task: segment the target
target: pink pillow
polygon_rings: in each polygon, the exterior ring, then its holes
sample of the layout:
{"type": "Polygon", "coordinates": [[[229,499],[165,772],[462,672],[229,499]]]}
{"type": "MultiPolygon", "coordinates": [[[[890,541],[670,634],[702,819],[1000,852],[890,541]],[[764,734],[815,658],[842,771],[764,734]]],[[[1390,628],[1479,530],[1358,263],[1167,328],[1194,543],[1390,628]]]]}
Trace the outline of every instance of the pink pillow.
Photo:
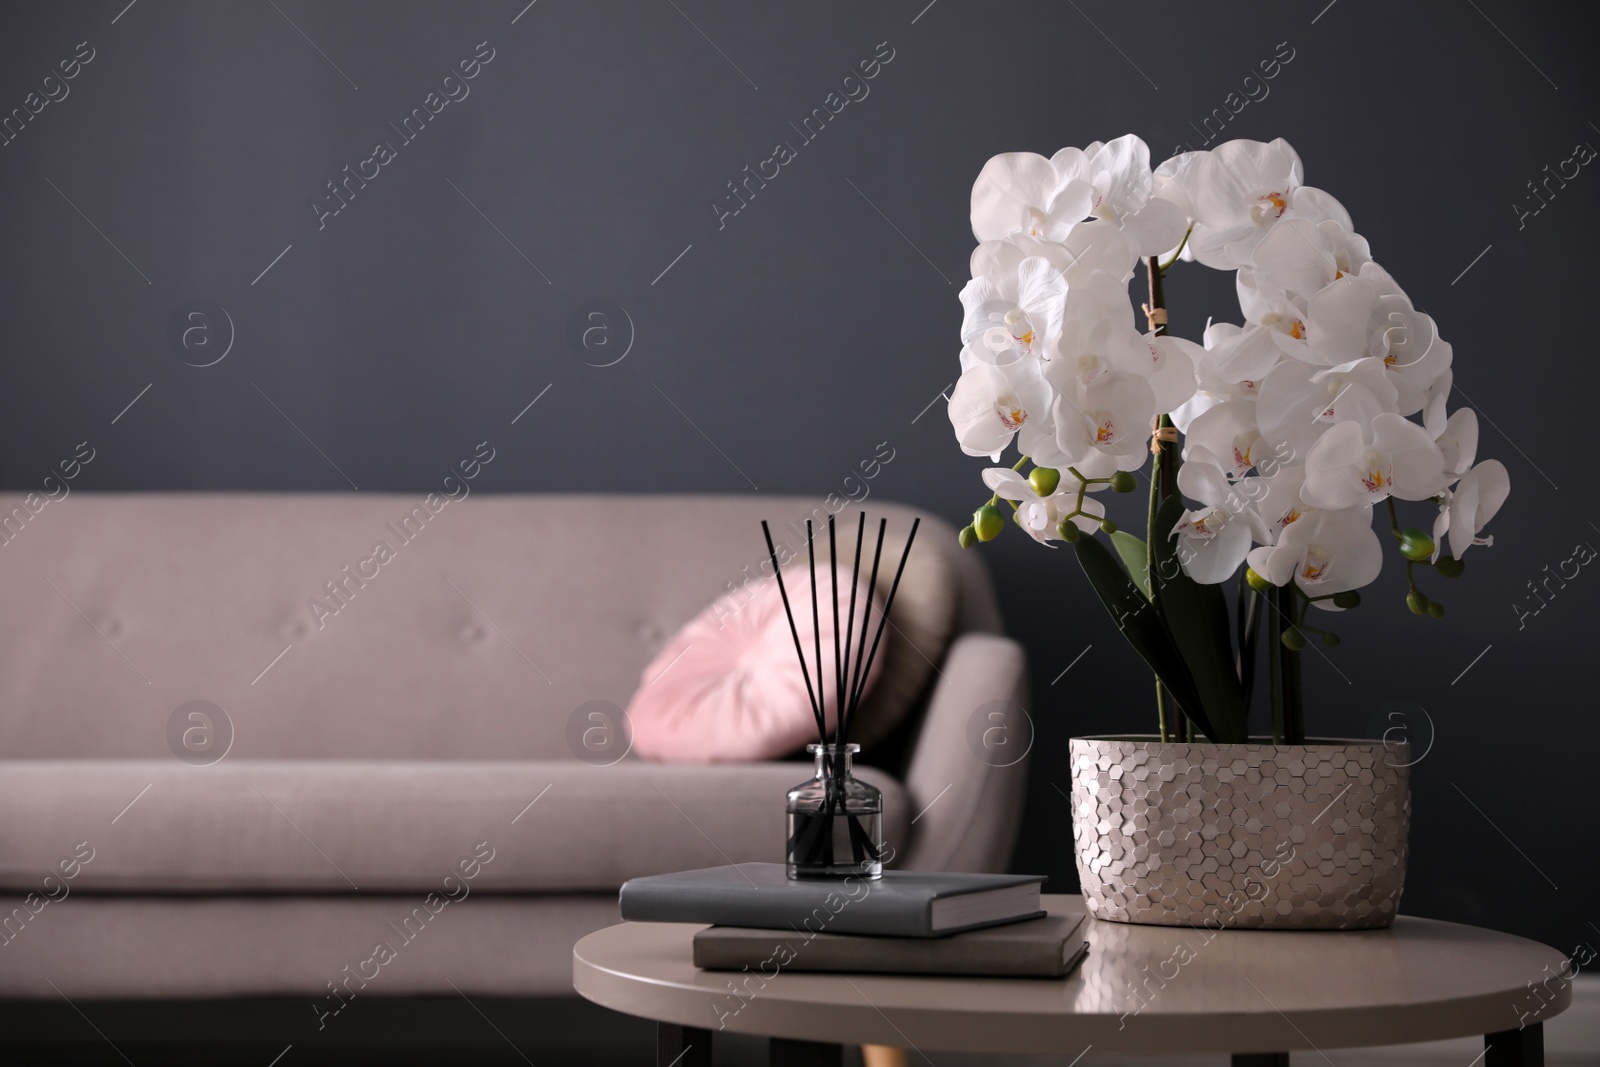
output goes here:
{"type": "MultiPolygon", "coordinates": [[[[726,594],[681,629],[642,672],[640,687],[627,708],[635,751],[645,759],[667,762],[759,761],[786,756],[818,740],[816,724],[776,580],[769,580],[726,594]]],[[[815,652],[808,567],[785,567],[784,579],[815,687],[815,652]]],[[[833,667],[833,613],[828,601],[830,589],[826,564],[819,563],[817,573],[827,719],[831,734],[837,714],[833,667]]],[[[850,602],[850,568],[838,567],[839,618],[841,631],[846,628],[850,602]]],[[[859,645],[868,582],[861,576],[852,643],[859,645]]],[[[862,690],[869,691],[883,668],[885,636],[862,690]]],[[[881,601],[873,597],[867,641],[868,650],[881,615],[881,601]]]]}

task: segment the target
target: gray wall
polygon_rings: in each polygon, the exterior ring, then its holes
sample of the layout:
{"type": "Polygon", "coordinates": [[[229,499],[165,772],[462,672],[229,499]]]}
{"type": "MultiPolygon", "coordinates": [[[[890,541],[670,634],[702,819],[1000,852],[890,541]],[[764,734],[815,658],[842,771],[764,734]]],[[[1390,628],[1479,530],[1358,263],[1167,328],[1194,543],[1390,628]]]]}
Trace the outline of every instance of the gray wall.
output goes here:
{"type": "MultiPolygon", "coordinates": [[[[983,4],[954,0],[764,6],[695,0],[628,3],[249,3],[9,4],[0,41],[0,110],[16,107],[87,40],[94,59],[0,151],[0,300],[7,338],[0,406],[0,483],[31,489],[84,439],[98,451],[76,485],[86,489],[419,490],[486,437],[501,450],[485,489],[829,493],[884,440],[896,451],[873,492],[933,508],[957,523],[985,494],[952,438],[939,395],[955,378],[957,298],[972,240],[966,221],[969,184],[988,155],[1140,133],[1158,154],[1204,141],[1196,126],[1286,41],[1294,56],[1223,135],[1291,139],[1315,183],[1342,198],[1374,250],[1456,345],[1458,402],[1475,401],[1485,424],[1482,448],[1511,468],[1514,496],[1460,583],[1433,583],[1450,614],[1439,622],[1409,616],[1394,560],[1328,655],[1306,656],[1312,724],[1324,734],[1371,734],[1400,700],[1420,747],[1408,911],[1521,931],[1565,948],[1599,939],[1592,781],[1596,726],[1587,568],[1520,625],[1516,605],[1581,542],[1600,543],[1589,470],[1595,358],[1588,336],[1599,177],[1586,167],[1533,216],[1527,187],[1585,143],[1600,144],[1589,16],[1578,5],[1297,3],[983,4]],[[792,129],[883,42],[893,57],[813,142],[792,129]],[[493,60],[408,144],[393,129],[485,41],[493,60]],[[397,153],[338,214],[320,219],[308,204],[383,140],[397,153]],[[783,140],[799,152],[738,214],[718,219],[727,184],[783,140]],[[173,345],[168,324],[199,300],[216,304],[208,348],[173,345]],[[629,329],[613,308],[607,349],[568,341],[597,299],[624,309],[634,340],[619,363],[629,329]]],[[[1069,734],[1151,727],[1148,679],[1093,602],[1072,559],[1009,536],[984,549],[1034,664],[1037,773],[1018,865],[1072,886],[1064,753],[1069,734]]],[[[1192,266],[1168,280],[1175,331],[1197,337],[1207,314],[1237,318],[1227,278],[1192,266]]]]}

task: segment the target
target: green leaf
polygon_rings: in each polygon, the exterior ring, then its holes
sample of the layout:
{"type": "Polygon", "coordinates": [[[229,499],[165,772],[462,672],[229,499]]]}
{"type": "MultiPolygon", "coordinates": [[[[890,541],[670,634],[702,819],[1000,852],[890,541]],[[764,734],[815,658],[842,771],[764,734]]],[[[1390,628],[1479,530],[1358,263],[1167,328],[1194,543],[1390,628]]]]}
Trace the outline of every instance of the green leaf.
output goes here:
{"type": "Polygon", "coordinates": [[[1153,561],[1154,598],[1171,638],[1191,676],[1200,704],[1200,713],[1179,697],[1186,715],[1210,724],[1204,731],[1211,740],[1222,743],[1247,741],[1247,708],[1235,665],[1228,606],[1220,585],[1197,583],[1181,569],[1175,540],[1165,535],[1181,521],[1185,503],[1176,493],[1162,501],[1156,516],[1153,561]]]}
{"type": "Polygon", "coordinates": [[[1110,535],[1113,544],[1121,558],[1131,579],[1146,599],[1151,599],[1151,591],[1149,581],[1149,569],[1148,548],[1143,540],[1132,534],[1119,529],[1110,535]]]}
{"type": "MultiPolygon", "coordinates": [[[[1111,553],[1097,537],[1083,536],[1073,543],[1078,560],[1095,591],[1127,641],[1146,662],[1179,703],[1186,708],[1202,706],[1190,672],[1159,615],[1159,608],[1143,595],[1111,553]]],[[[1195,717],[1209,737],[1214,736],[1201,717],[1195,717]]]]}

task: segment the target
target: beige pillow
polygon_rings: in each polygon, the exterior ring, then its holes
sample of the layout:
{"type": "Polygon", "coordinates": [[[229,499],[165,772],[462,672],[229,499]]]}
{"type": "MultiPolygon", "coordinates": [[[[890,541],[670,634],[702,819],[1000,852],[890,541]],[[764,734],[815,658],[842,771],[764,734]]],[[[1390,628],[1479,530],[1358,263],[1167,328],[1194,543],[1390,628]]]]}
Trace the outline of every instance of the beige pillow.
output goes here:
{"type": "MultiPolygon", "coordinates": [[[[919,531],[906,564],[874,661],[881,664],[881,673],[852,718],[847,741],[861,745],[864,753],[891,733],[925,694],[954,632],[958,605],[957,575],[942,552],[927,539],[930,531],[919,531]]],[[[876,589],[880,602],[887,600],[908,530],[891,526],[884,539],[876,589]]],[[[808,564],[802,540],[797,557],[784,568],[784,579],[791,596],[810,596],[808,564]]],[[[854,560],[855,523],[839,524],[837,535],[841,577],[847,579],[854,560]]],[[[863,591],[869,579],[877,531],[870,518],[862,548],[860,581],[863,591]]],[[[825,561],[829,558],[825,525],[817,536],[819,603],[826,603],[827,594],[825,561]]],[[[832,671],[833,657],[831,644],[823,650],[825,678],[830,679],[828,700],[833,701],[832,671]]],[[[873,613],[865,645],[869,653],[881,616],[873,613]]],[[[861,607],[858,601],[856,636],[852,639],[858,648],[861,607]]],[[[814,652],[808,652],[808,669],[814,669],[814,652]]],[[[841,591],[841,601],[848,604],[848,596],[841,591]]]]}

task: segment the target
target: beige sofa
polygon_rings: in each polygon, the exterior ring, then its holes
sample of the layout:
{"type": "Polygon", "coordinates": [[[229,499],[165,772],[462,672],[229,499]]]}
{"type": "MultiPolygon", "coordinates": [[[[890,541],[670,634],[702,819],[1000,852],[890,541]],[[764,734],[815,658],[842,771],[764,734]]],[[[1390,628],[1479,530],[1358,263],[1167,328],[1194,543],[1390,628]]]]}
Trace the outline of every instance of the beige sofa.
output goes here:
{"type": "MultiPolygon", "coordinates": [[[[676,629],[764,556],[758,522],[801,523],[812,503],[771,497],[488,496],[459,496],[139,494],[0,497],[0,897],[0,1002],[303,997],[316,1029],[330,1024],[353,998],[451,994],[527,997],[570,993],[570,946],[583,934],[616,921],[616,888],[632,875],[782,856],[782,792],[807,775],[799,762],[695,766],[595,759],[572,740],[589,727],[587,701],[626,704],[651,656],[676,629]]],[[[1023,653],[1002,635],[993,592],[974,554],[961,552],[948,525],[924,514],[918,550],[940,554],[958,599],[953,641],[923,651],[938,670],[908,722],[861,760],[886,796],[886,834],[907,868],[1003,870],[1018,826],[1026,761],[1003,767],[973,746],[990,702],[1025,703],[1023,653]]],[[[874,501],[870,511],[903,530],[917,511],[874,501]]]]}

